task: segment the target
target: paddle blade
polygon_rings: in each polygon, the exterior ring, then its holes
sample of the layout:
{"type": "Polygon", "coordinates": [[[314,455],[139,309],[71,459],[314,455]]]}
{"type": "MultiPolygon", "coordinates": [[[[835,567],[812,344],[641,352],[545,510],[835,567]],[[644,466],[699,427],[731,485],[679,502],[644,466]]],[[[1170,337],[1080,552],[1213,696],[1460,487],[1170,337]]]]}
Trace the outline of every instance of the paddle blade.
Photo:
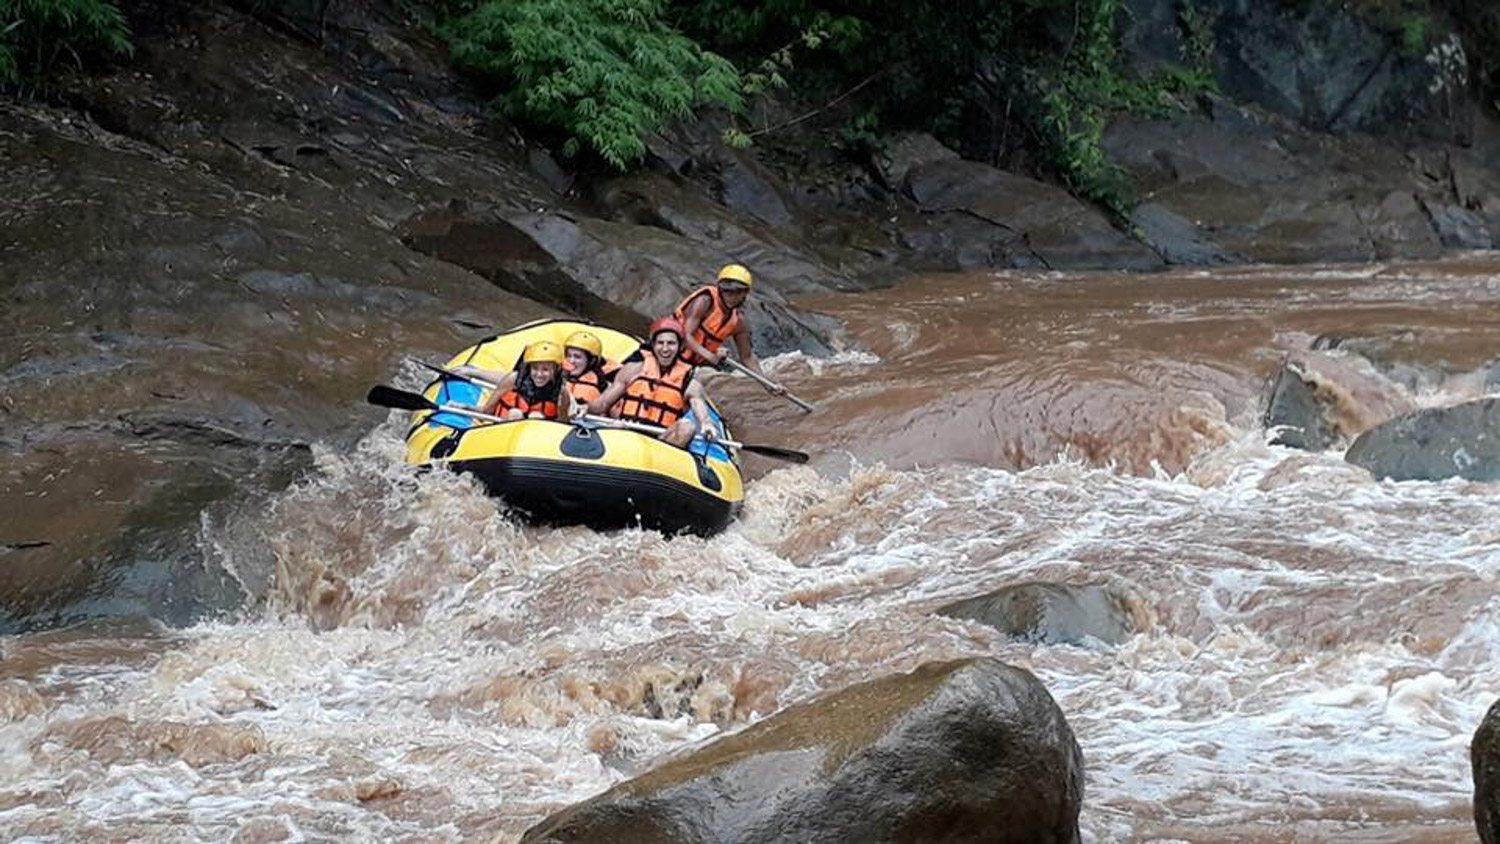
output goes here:
{"type": "Polygon", "coordinates": [[[800,464],[807,464],[811,458],[807,453],[773,446],[745,444],[740,447],[742,451],[760,455],[769,458],[800,464]]]}
{"type": "Polygon", "coordinates": [[[395,389],[384,385],[378,385],[371,388],[366,398],[367,402],[373,405],[394,409],[411,411],[432,410],[436,409],[436,405],[419,394],[395,389]]]}

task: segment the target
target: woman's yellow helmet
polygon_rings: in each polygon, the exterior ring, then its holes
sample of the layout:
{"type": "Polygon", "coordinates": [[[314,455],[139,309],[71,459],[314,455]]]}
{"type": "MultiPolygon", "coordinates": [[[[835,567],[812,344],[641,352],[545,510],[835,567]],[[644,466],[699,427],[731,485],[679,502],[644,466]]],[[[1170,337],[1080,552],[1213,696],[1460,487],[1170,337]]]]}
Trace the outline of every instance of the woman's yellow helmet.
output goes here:
{"type": "Polygon", "coordinates": [[[539,341],[527,345],[523,353],[523,363],[528,365],[541,362],[549,362],[561,366],[564,361],[564,353],[562,348],[555,343],[548,341],[539,341]]]}

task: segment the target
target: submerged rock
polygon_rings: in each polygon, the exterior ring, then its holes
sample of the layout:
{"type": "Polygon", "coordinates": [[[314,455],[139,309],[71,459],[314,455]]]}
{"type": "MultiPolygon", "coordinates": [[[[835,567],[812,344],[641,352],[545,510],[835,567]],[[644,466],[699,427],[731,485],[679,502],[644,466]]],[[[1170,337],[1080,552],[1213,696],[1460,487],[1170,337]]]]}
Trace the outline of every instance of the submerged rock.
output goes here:
{"type": "Polygon", "coordinates": [[[1377,477],[1398,480],[1439,480],[1455,477],[1478,481],[1500,481],[1500,398],[1489,398],[1450,407],[1422,409],[1393,419],[1362,434],[1348,450],[1345,460],[1368,470],[1377,477]]]}
{"type": "Polygon", "coordinates": [[[789,709],[733,735],[672,760],[601,795],[554,814],[527,832],[524,842],[621,841],[646,842],[909,841],[1076,842],[1084,776],[1081,752],[1063,715],[1044,687],[1028,672],[988,658],[924,665],[910,674],[887,676],[789,709]]]}
{"type": "Polygon", "coordinates": [[[1335,442],[1336,436],[1324,412],[1315,388],[1295,365],[1286,362],[1278,371],[1273,380],[1262,424],[1267,431],[1273,432],[1272,444],[1312,451],[1325,450],[1335,442]]]}
{"type": "Polygon", "coordinates": [[[1111,644],[1124,642],[1137,631],[1124,598],[1111,590],[1098,586],[1036,582],[1012,585],[989,593],[950,604],[938,610],[942,615],[981,622],[1020,639],[1046,644],[1082,644],[1092,639],[1111,644]]]}
{"type": "Polygon", "coordinates": [[[1312,451],[1324,450],[1344,442],[1373,426],[1413,408],[1411,401],[1389,379],[1377,372],[1372,364],[1358,357],[1312,351],[1289,355],[1273,379],[1262,422],[1265,429],[1273,433],[1272,443],[1312,451]]]}

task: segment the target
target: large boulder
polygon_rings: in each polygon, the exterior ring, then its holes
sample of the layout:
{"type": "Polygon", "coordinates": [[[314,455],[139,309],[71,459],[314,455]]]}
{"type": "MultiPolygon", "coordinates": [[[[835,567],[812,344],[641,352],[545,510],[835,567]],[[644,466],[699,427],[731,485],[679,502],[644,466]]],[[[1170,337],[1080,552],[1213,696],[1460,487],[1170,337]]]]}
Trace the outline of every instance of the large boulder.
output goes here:
{"type": "Polygon", "coordinates": [[[1480,840],[1485,844],[1500,844],[1500,699],[1489,708],[1474,734],[1471,745],[1471,763],[1474,786],[1474,817],[1480,840]]]}
{"type": "Polygon", "coordinates": [[[913,673],[880,678],[787,710],[555,814],[525,833],[524,842],[756,842],[789,841],[852,842],[907,841],[1076,842],[1084,779],[1082,754],[1064,717],[1044,687],[1030,673],[989,658],[924,665],[913,673]]]}
{"type": "Polygon", "coordinates": [[[1146,202],[1137,206],[1131,213],[1131,223],[1139,232],[1144,241],[1154,249],[1168,265],[1215,265],[1235,262],[1237,258],[1215,243],[1206,233],[1191,222],[1160,203],[1146,202]]]}
{"type": "Polygon", "coordinates": [[[1398,480],[1439,480],[1456,477],[1479,481],[1500,481],[1500,398],[1493,397],[1445,408],[1431,408],[1412,412],[1365,431],[1346,452],[1346,461],[1368,470],[1377,477],[1398,480]]]}
{"type": "Polygon", "coordinates": [[[1261,426],[1272,434],[1271,443],[1311,451],[1326,450],[1338,440],[1326,412],[1326,404],[1300,367],[1285,362],[1273,378],[1261,426]]]}
{"type": "Polygon", "coordinates": [[[949,617],[972,620],[994,627],[1020,640],[1045,644],[1087,644],[1094,641],[1109,644],[1121,644],[1136,632],[1136,625],[1125,597],[1105,587],[1041,582],[1031,582],[1013,585],[944,606],[937,611],[949,617]]]}

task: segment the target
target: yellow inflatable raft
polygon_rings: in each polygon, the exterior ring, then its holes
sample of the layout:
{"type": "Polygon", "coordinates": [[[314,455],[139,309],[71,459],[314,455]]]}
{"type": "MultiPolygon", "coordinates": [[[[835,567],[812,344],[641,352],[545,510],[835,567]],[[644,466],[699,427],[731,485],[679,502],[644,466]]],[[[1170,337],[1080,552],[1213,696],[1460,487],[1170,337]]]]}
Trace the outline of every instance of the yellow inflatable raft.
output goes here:
{"type": "MultiPolygon", "coordinates": [[[[686,532],[709,535],[724,529],[743,501],[742,475],[737,457],[725,448],[695,438],[686,450],[668,445],[647,434],[613,428],[539,420],[494,423],[450,413],[426,411],[417,413],[407,436],[407,459],[409,463],[439,465],[475,475],[494,496],[533,521],[549,524],[581,524],[604,530],[637,525],[671,534],[686,532]]],[[[526,344],[546,339],[560,344],[574,331],[586,329],[602,339],[605,357],[619,362],[640,351],[640,339],[605,327],[571,320],[546,320],[526,324],[464,350],[447,362],[450,367],[471,364],[501,374],[514,368],[526,344]]],[[[488,397],[488,391],[466,380],[444,376],[427,385],[422,395],[436,403],[476,407],[488,397]]],[[[725,436],[729,435],[715,409],[714,416],[725,436]]]]}

